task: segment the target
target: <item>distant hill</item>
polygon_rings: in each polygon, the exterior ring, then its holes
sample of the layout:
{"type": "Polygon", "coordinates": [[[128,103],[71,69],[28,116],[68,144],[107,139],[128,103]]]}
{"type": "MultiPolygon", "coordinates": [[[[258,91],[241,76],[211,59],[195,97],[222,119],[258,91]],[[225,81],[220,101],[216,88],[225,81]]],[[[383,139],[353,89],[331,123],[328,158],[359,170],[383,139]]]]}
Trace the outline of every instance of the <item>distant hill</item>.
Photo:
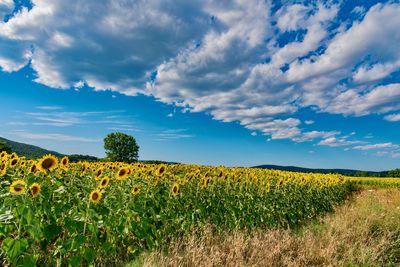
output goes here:
{"type": "Polygon", "coordinates": [[[38,158],[44,156],[42,155],[51,154],[60,157],[64,156],[64,155],[57,152],[44,149],[37,146],[27,144],[13,141],[7,139],[0,136],[0,140],[4,141],[11,147],[12,151],[13,152],[14,152],[20,156],[24,156],[28,158],[38,158]]]}
{"type": "MultiPolygon", "coordinates": [[[[252,167],[253,168],[271,169],[287,171],[313,173],[337,173],[347,175],[351,174],[354,175],[359,172],[361,171],[359,170],[345,169],[317,169],[307,168],[292,166],[288,166],[268,165],[261,165],[252,167]]],[[[368,173],[373,174],[378,174],[382,172],[378,172],[368,171],[368,173]]]]}
{"type": "MultiPolygon", "coordinates": [[[[58,157],[62,157],[66,155],[57,152],[44,149],[37,146],[27,144],[13,141],[7,139],[0,136],[0,140],[4,141],[11,147],[12,151],[16,153],[20,157],[24,156],[27,158],[39,158],[45,155],[50,154],[54,155],[58,157]]],[[[93,156],[85,155],[74,154],[72,155],[68,155],[70,162],[87,161],[92,162],[97,161],[100,159],[98,158],[93,156]]]]}

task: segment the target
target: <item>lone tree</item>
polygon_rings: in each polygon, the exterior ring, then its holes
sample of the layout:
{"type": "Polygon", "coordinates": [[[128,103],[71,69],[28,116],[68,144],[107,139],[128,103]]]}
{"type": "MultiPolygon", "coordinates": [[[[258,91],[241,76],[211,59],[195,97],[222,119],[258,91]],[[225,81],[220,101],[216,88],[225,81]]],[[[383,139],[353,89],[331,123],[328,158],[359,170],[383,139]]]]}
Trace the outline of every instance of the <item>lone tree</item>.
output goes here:
{"type": "Polygon", "coordinates": [[[11,153],[12,150],[10,146],[4,141],[0,140],[0,152],[5,151],[8,153],[11,153]]]}
{"type": "Polygon", "coordinates": [[[107,160],[112,161],[116,161],[129,163],[134,162],[138,160],[138,155],[139,147],[136,142],[135,138],[129,135],[122,133],[118,132],[116,133],[112,133],[108,134],[106,138],[104,138],[104,149],[106,150],[107,160]]]}

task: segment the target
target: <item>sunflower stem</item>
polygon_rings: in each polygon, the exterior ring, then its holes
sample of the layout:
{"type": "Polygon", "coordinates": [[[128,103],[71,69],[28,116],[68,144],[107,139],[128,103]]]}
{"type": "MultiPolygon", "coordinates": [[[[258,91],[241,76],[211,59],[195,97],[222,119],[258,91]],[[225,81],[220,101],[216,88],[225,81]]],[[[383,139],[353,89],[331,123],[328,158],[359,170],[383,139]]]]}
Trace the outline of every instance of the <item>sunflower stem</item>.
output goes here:
{"type": "Polygon", "coordinates": [[[90,199],[88,202],[85,217],[86,215],[84,226],[83,235],[85,235],[87,222],[88,220],[88,215],[90,204],[90,199]]]}
{"type": "MultiPolygon", "coordinates": [[[[18,232],[17,239],[19,239],[21,234],[22,225],[23,217],[23,210],[22,213],[20,215],[18,228],[18,232]]],[[[24,205],[25,207],[26,201],[26,193],[23,199],[24,205]]]]}

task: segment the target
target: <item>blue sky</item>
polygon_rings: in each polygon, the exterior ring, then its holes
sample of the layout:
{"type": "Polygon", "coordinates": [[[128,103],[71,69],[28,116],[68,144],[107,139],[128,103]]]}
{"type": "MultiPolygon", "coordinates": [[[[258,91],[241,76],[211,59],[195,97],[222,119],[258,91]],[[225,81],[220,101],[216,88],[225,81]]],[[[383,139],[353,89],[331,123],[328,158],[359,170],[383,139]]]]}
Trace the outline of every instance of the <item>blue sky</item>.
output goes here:
{"type": "Polygon", "coordinates": [[[140,146],[139,159],[155,159],[207,165],[250,166],[262,164],[293,165],[320,168],[347,168],[371,170],[386,170],[400,167],[400,36],[399,1],[203,1],[122,1],[0,0],[0,113],[0,136],[68,154],[77,153],[104,157],[103,138],[110,132],[120,131],[134,136],[140,146]]]}

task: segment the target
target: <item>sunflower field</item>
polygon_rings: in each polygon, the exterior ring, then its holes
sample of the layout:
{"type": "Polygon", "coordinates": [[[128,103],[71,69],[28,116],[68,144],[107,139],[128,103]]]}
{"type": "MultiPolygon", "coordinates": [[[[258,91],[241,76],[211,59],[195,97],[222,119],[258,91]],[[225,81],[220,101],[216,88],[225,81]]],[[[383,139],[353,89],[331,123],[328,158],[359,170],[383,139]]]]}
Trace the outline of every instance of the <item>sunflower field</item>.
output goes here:
{"type": "Polygon", "coordinates": [[[376,186],[384,188],[399,188],[400,190],[400,178],[388,178],[368,177],[346,177],[346,179],[350,181],[358,184],[372,186],[376,186]]]}
{"type": "Polygon", "coordinates": [[[292,227],[321,213],[331,210],[332,206],[342,201],[353,188],[353,183],[340,175],[326,174],[310,174],[248,168],[211,167],[196,165],[160,165],[136,163],[126,164],[118,162],[70,163],[67,157],[60,159],[49,155],[37,160],[27,160],[16,155],[3,152],[0,156],[0,265],[30,265],[63,266],[121,264],[133,259],[143,251],[166,246],[171,239],[211,224],[222,230],[279,227],[292,227]]]}

